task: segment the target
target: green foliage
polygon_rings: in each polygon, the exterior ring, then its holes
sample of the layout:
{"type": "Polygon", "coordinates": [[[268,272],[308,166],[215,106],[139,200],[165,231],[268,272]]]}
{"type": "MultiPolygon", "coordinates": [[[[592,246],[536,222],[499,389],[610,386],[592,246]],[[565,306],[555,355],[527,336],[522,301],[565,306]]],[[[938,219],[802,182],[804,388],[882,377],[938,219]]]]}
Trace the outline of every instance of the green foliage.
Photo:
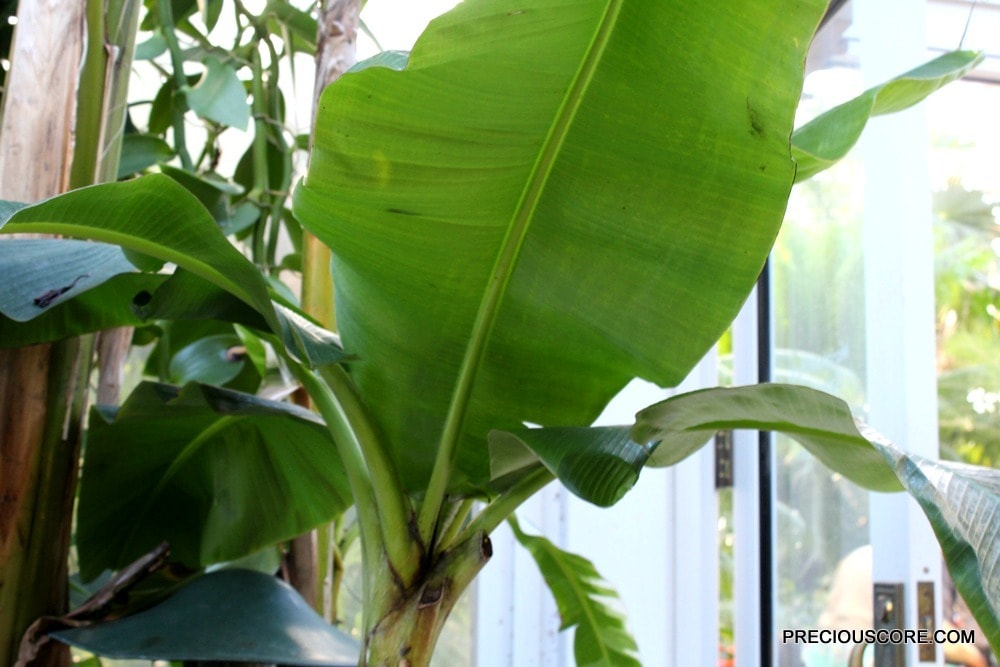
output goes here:
{"type": "Polygon", "coordinates": [[[346,358],[336,336],[315,324],[291,305],[272,302],[267,283],[257,268],[223,237],[206,209],[186,190],[164,175],[152,175],[131,181],[89,187],[28,206],[6,206],[8,217],[0,220],[0,233],[47,233],[119,244],[127,254],[112,246],[53,240],[18,242],[23,253],[5,253],[0,259],[0,269],[7,275],[19,277],[0,293],[0,312],[6,318],[24,321],[53,313],[31,328],[6,327],[0,334],[0,347],[55,339],[112,326],[134,325],[150,319],[224,318],[275,333],[289,352],[313,366],[338,362],[346,358]],[[183,268],[168,281],[159,276],[146,279],[125,278],[129,269],[157,270],[166,261],[183,268]],[[63,300],[100,285],[99,294],[89,295],[84,309],[72,301],[60,308],[63,300]],[[42,260],[26,265],[25,260],[41,256],[42,260]],[[46,272],[35,271],[40,264],[46,272]]]}
{"type": "Polygon", "coordinates": [[[0,286],[0,315],[19,322],[28,321],[119,274],[134,271],[133,266],[118,246],[101,243],[87,243],[82,241],[63,239],[54,242],[50,239],[19,239],[8,239],[4,247],[6,257],[4,263],[11,274],[22,276],[22,280],[6,282],[0,286]]]}
{"type": "Polygon", "coordinates": [[[246,90],[239,78],[235,68],[214,58],[209,58],[205,63],[206,70],[203,76],[195,86],[185,90],[185,99],[190,108],[202,118],[245,131],[250,118],[250,111],[246,102],[247,98],[246,90]]]}
{"type": "Polygon", "coordinates": [[[967,51],[957,51],[945,54],[886,83],[870,89],[860,96],[830,110],[795,131],[792,137],[793,156],[798,166],[796,181],[803,181],[841,160],[858,140],[869,118],[873,116],[898,112],[917,103],[939,88],[969,72],[983,60],[982,53],[967,51]]]}
{"type": "Polygon", "coordinates": [[[205,385],[191,384],[182,389],[146,382],[137,388],[117,413],[95,409],[91,415],[85,470],[81,484],[77,539],[82,577],[90,579],[106,568],[119,569],[167,539],[175,558],[190,566],[203,566],[233,559],[294,536],[327,521],[351,505],[350,492],[329,433],[318,416],[299,407],[205,385]]]}
{"type": "Polygon", "coordinates": [[[574,649],[576,664],[580,667],[639,667],[636,643],[627,630],[623,616],[608,605],[617,601],[618,596],[601,578],[591,562],[580,556],[561,550],[545,537],[528,535],[522,531],[513,514],[508,521],[517,539],[533,556],[549,589],[555,598],[562,622],[561,629],[575,628],[574,649]]]}
{"type": "MultiPolygon", "coordinates": [[[[149,105],[148,124],[125,143],[124,174],[157,164],[161,174],[79,191],[26,207],[4,204],[5,231],[60,234],[121,245],[126,253],[53,241],[52,274],[24,280],[25,264],[0,257],[0,283],[21,282],[0,292],[5,320],[0,342],[46,340],[114,324],[150,323],[143,333],[158,338],[146,370],[186,386],[143,383],[119,410],[93,410],[80,496],[77,540],[84,577],[122,566],[167,538],[177,559],[199,569],[287,539],[356,505],[365,566],[365,638],[405,607],[423,624],[429,585],[462,587],[486,553],[481,531],[488,532],[553,475],[592,503],[611,505],[633,486],[643,464],[670,465],[698,447],[719,428],[739,425],[788,431],[827,464],[862,484],[885,491],[901,488],[883,454],[856,431],[845,406],[802,388],[775,387],[691,394],[643,411],[635,430],[587,428],[612,395],[636,375],[665,385],[678,383],[727,327],[751,288],[777,232],[796,171],[788,149],[807,45],[826,4],[823,0],[728,2],[714,8],[710,22],[698,3],[631,0],[532,0],[513,9],[506,0],[469,0],[433,23],[410,55],[388,53],[358,67],[325,92],[308,176],[287,209],[295,142],[284,128],[285,103],[277,84],[279,59],[312,48],[310,17],[286,2],[273,0],[259,17],[234,2],[238,36],[222,48],[211,39],[223,0],[148,3],[144,57],[159,58],[166,81],[149,105]],[[332,249],[340,339],[303,316],[274,280],[283,267],[297,266],[298,219],[332,249]],[[202,381],[256,390],[266,374],[269,348],[308,391],[323,416],[202,381]],[[230,178],[218,174],[218,136],[253,119],[253,139],[230,178]],[[208,138],[193,154],[185,127],[197,116],[208,138]],[[463,528],[471,497],[490,500],[485,510],[463,528]],[[291,238],[294,252],[279,258],[282,232],[291,238]],[[179,267],[171,276],[153,275],[166,261],[179,267]],[[225,236],[244,242],[249,260],[225,236]]],[[[512,524],[519,540],[533,553],[557,598],[565,626],[575,626],[578,664],[636,664],[634,645],[591,564],[512,524]]],[[[826,146],[862,128],[868,115],[902,108],[970,68],[976,56],[960,53],[919,70],[802,129],[795,149],[826,146]]],[[[399,648],[367,644],[372,661],[399,648]]]]}
{"type": "Polygon", "coordinates": [[[659,442],[651,457],[650,464],[656,466],[673,465],[697,450],[719,430],[743,428],[784,433],[796,439],[824,464],[865,488],[881,491],[899,491],[901,486],[868,441],[858,433],[849,409],[843,401],[809,388],[782,384],[763,384],[752,387],[707,389],[683,394],[640,411],[631,437],[639,442],[659,442]]]}
{"type": "Polygon", "coordinates": [[[635,484],[650,455],[650,448],[632,441],[626,427],[604,427],[598,428],[564,427],[560,428],[522,429],[515,432],[493,431],[489,434],[492,482],[493,489],[503,488],[505,480],[519,479],[542,464],[574,494],[598,506],[608,507],[620,500],[635,484]]]}
{"type": "Polygon", "coordinates": [[[204,208],[185,190],[163,175],[152,175],[144,178],[119,184],[107,184],[80,189],[20,209],[10,217],[0,221],[2,233],[56,234],[111,243],[163,262],[173,262],[232,294],[261,313],[266,320],[276,323],[266,286],[257,269],[219,234],[213,221],[204,208]]]}
{"type": "Polygon", "coordinates": [[[53,635],[61,640],[97,654],[117,659],[275,663],[305,667],[350,667],[358,662],[359,647],[355,641],[323,620],[285,583],[269,575],[242,569],[229,569],[203,575],[188,583],[167,601],[144,612],[110,623],[60,630],[53,635]]]}
{"type": "Polygon", "coordinates": [[[270,274],[279,273],[282,260],[279,240],[285,231],[293,240],[299,237],[298,226],[286,205],[293,177],[292,160],[297,148],[286,122],[280,68],[282,62],[290,63],[294,74],[293,54],[315,52],[316,21],[307,12],[312,3],[271,0],[260,14],[252,12],[241,2],[173,0],[168,11],[152,0],[146,2],[147,12],[140,25],[140,42],[136,56],[144,72],[162,73],[164,81],[154,98],[133,104],[123,150],[121,176],[156,166],[169,173],[203,200],[210,195],[213,202],[204,202],[226,232],[248,242],[252,260],[270,274]],[[226,143],[246,150],[234,174],[221,172],[221,136],[226,135],[226,143]],[[235,17],[235,31],[214,30],[223,10],[235,17]],[[231,129],[246,131],[254,117],[252,138],[235,138],[231,129]]]}
{"type": "Polygon", "coordinates": [[[706,24],[702,7],[685,3],[582,2],[571,5],[542,1],[515,12],[505,2],[466,2],[430,25],[402,71],[371,66],[344,77],[324,94],[310,170],[294,201],[297,216],[333,250],[338,325],[346,346],[360,357],[350,371],[386,437],[408,490],[426,488],[437,456],[456,461],[449,489],[484,488],[489,480],[485,436],[489,429],[516,429],[525,421],[545,425],[588,425],[617,391],[635,376],[675,385],[724,331],[758,273],[777,230],[793,175],[787,144],[800,87],[802,54],[822,3],[756,7],[733,2],[706,24]],[[729,50],[708,48],[720,40],[729,50]]]}

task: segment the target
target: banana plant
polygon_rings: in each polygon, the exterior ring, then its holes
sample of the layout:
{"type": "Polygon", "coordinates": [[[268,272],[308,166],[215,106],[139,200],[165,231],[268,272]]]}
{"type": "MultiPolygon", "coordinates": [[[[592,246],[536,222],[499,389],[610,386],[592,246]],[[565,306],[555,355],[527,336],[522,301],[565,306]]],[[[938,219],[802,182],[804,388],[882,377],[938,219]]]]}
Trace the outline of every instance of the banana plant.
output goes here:
{"type": "MultiPolygon", "coordinates": [[[[706,430],[722,423],[782,427],[780,418],[762,420],[738,400],[681,403],[682,428],[647,415],[633,428],[590,428],[603,406],[633,377],[675,386],[728,327],[753,285],[777,233],[797,171],[793,153],[813,172],[843,157],[871,115],[910,105],[975,66],[977,53],[948,54],[793,132],[806,51],[827,5],[821,0],[727,1],[712,8],[671,0],[468,0],[431,24],[411,53],[383,53],[330,86],[322,98],[309,171],[294,195],[295,216],[332,250],[338,333],[326,332],[273,292],[259,272],[224,240],[208,210],[171,179],[158,175],[78,191],[30,206],[5,205],[2,232],[51,233],[93,241],[48,240],[52,253],[31,264],[0,260],[4,344],[25,344],[121,323],[220,319],[236,323],[248,350],[270,347],[311,397],[320,415],[196,382],[182,388],[142,384],[120,409],[93,411],[80,494],[77,543],[83,577],[125,567],[166,539],[182,563],[197,569],[245,555],[329,520],[352,504],[357,514],[364,567],[361,665],[427,665],[448,612],[491,555],[490,532],[554,478],[587,501],[610,506],[634,485],[644,464],[672,464],[702,444],[706,430]],[[178,267],[170,276],[158,270],[165,261],[178,267]]],[[[802,405],[792,388],[771,406],[776,414],[829,416],[836,429],[814,449],[824,462],[872,489],[901,488],[893,472],[906,458],[842,430],[836,404],[802,405]]],[[[568,624],[604,593],[590,568],[519,532],[544,568],[577,567],[573,580],[549,578],[555,590],[588,591],[583,602],[559,598],[568,624]]],[[[578,631],[577,658],[588,664],[634,664],[634,646],[609,613],[600,611],[615,632],[578,631]]],[[[980,611],[999,607],[990,593],[980,611]]]]}

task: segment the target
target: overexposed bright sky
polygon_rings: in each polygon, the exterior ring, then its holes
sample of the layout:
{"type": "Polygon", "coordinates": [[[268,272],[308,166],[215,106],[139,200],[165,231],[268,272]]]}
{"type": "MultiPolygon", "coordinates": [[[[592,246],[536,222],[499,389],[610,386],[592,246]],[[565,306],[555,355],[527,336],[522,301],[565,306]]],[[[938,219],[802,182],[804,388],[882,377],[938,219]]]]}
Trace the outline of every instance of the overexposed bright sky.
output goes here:
{"type": "MultiPolygon", "coordinates": [[[[458,0],[368,0],[362,13],[362,19],[384,49],[391,50],[409,50],[430,20],[454,7],[458,0]]],[[[378,50],[366,35],[359,35],[358,50],[358,59],[363,59],[375,54],[378,50]]]]}

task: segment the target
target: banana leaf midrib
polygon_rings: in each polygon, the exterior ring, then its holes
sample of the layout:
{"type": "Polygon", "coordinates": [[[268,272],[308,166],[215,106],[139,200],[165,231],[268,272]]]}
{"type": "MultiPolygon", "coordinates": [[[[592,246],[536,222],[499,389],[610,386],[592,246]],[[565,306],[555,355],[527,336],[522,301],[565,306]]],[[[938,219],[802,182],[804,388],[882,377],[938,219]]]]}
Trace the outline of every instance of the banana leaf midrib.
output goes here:
{"type": "Polygon", "coordinates": [[[591,82],[618,18],[624,0],[610,0],[605,10],[589,47],[542,144],[500,248],[472,328],[447,415],[438,450],[438,460],[443,465],[436,465],[428,485],[429,493],[438,494],[434,498],[443,497],[458,444],[461,440],[465,418],[475,383],[476,375],[484,357],[491,331],[501,308],[508,284],[516,268],[520,250],[529,231],[547,182],[575,116],[591,82]]]}

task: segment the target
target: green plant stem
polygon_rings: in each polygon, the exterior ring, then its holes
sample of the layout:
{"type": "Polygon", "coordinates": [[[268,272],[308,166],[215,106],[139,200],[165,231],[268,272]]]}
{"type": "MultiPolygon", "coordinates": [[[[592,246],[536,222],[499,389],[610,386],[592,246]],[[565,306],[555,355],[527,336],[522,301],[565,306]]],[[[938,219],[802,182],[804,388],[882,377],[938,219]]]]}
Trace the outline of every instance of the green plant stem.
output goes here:
{"type": "Polygon", "coordinates": [[[326,422],[345,467],[357,509],[366,563],[377,563],[383,549],[396,578],[404,587],[413,581],[420,567],[422,554],[412,538],[410,528],[411,513],[394,469],[372,426],[362,405],[355,395],[343,370],[338,367],[323,368],[322,377],[290,360],[291,368],[310,396],[326,422]]]}
{"type": "Polygon", "coordinates": [[[334,556],[333,552],[335,548],[334,543],[335,523],[329,523],[315,528],[316,542],[316,571],[315,588],[313,592],[315,602],[314,609],[328,621],[332,621],[332,617],[327,617],[328,608],[325,602],[325,591],[327,579],[333,576],[332,567],[334,556]]]}
{"type": "Polygon", "coordinates": [[[364,667],[428,667],[439,634],[458,599],[492,555],[492,546],[487,536],[479,532],[443,554],[430,565],[421,580],[421,585],[404,592],[366,625],[360,665],[364,667]]]}
{"type": "Polygon", "coordinates": [[[290,359],[289,365],[298,380],[309,394],[327,425],[345,469],[362,527],[363,541],[366,528],[377,525],[378,515],[371,478],[363,457],[360,444],[345,410],[328,386],[314,373],[290,359]]]}
{"type": "MultiPolygon", "coordinates": [[[[266,142],[272,142],[282,156],[282,160],[288,159],[288,148],[282,135],[281,91],[278,84],[280,75],[279,65],[280,57],[271,41],[270,36],[266,36],[262,41],[268,50],[270,58],[268,74],[268,87],[265,92],[266,112],[264,122],[267,127],[266,142]]],[[[274,267],[277,263],[277,252],[285,201],[290,189],[291,169],[282,169],[282,179],[279,183],[270,182],[267,193],[270,210],[270,225],[267,246],[267,267],[274,267]]]]}
{"type": "Polygon", "coordinates": [[[409,583],[418,571],[423,553],[420,545],[414,541],[413,528],[413,510],[404,493],[400,477],[385,445],[355,390],[353,384],[342,367],[337,364],[321,368],[320,374],[345,410],[370,474],[379,511],[379,520],[386,551],[394,568],[403,580],[409,583]]]}
{"type": "Polygon", "coordinates": [[[254,121],[254,135],[252,147],[253,187],[250,198],[260,207],[261,215],[255,226],[253,245],[253,256],[256,263],[270,267],[272,260],[266,241],[267,220],[270,216],[272,226],[277,224],[272,207],[270,192],[267,138],[269,130],[267,125],[268,107],[263,78],[263,68],[259,51],[260,42],[253,44],[252,61],[252,110],[254,121]]]}
{"type": "MultiPolygon", "coordinates": [[[[80,72],[80,90],[88,90],[90,94],[77,96],[77,122],[79,127],[96,129],[105,127],[103,113],[105,106],[105,75],[107,60],[107,53],[105,49],[105,18],[103,2],[88,0],[86,10],[87,17],[86,25],[88,45],[98,45],[98,48],[87,48],[80,72]]],[[[98,132],[77,133],[70,175],[70,189],[96,183],[98,165],[103,132],[98,132]]]]}
{"type": "Polygon", "coordinates": [[[475,499],[469,498],[460,502],[447,526],[441,532],[438,542],[441,545],[449,545],[461,529],[469,515],[475,503],[475,499]]]}
{"type": "Polygon", "coordinates": [[[454,539],[452,543],[459,544],[470,538],[478,532],[488,535],[523,503],[553,480],[554,476],[545,468],[540,466],[539,469],[528,474],[509,489],[492,501],[475,517],[464,528],[454,539]]]}
{"type": "Polygon", "coordinates": [[[70,189],[116,180],[127,106],[128,75],[130,71],[138,22],[138,0],[120,0],[109,4],[101,0],[87,0],[87,43],[97,47],[87,48],[80,75],[80,90],[86,90],[89,94],[77,96],[77,126],[96,130],[77,133],[70,176],[70,189]]]}
{"type": "Polygon", "coordinates": [[[175,145],[174,147],[184,169],[189,171],[193,171],[193,163],[186,145],[186,133],[184,123],[184,118],[187,107],[186,103],[181,104],[179,96],[183,95],[183,90],[187,85],[183,67],[183,58],[178,40],[176,36],[171,4],[169,1],[156,2],[159,12],[160,28],[169,50],[175,88],[171,106],[175,145]]]}

